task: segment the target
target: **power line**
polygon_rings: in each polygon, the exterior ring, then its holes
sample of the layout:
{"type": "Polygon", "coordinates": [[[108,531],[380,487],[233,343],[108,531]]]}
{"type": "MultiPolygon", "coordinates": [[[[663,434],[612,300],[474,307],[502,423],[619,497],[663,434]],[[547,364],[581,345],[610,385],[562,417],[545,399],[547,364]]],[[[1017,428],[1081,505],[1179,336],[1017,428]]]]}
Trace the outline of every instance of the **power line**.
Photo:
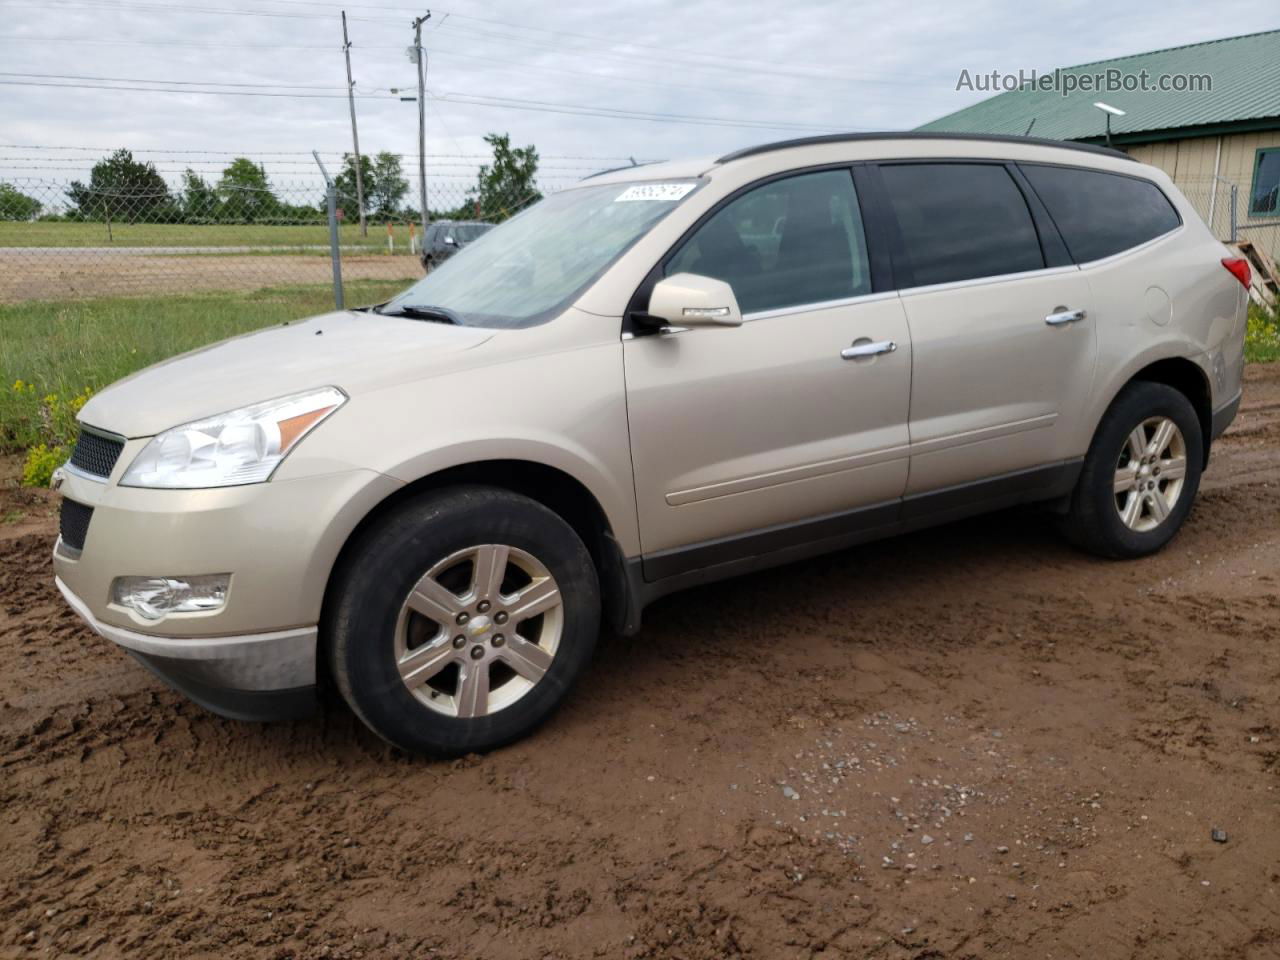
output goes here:
{"type": "Polygon", "coordinates": [[[462,59],[497,64],[499,68],[512,72],[527,70],[586,78],[630,85],[637,84],[659,88],[694,91],[704,93],[714,93],[726,96],[759,99],[786,100],[794,105],[795,97],[783,94],[766,92],[762,93],[745,89],[732,90],[720,87],[674,83],[627,75],[602,73],[598,71],[576,70],[516,60],[507,57],[487,56],[465,53],[451,49],[433,50],[433,56],[451,59],[462,59]]]}
{"type": "MultiPolygon", "coordinates": [[[[78,75],[70,75],[0,71],[0,77],[15,77],[19,78],[138,83],[190,86],[227,86],[245,88],[268,88],[330,90],[344,90],[344,87],[332,85],[296,84],[271,82],[237,82],[213,80],[189,81],[140,78],[124,78],[78,75]]],[[[373,88],[381,90],[386,88],[373,88]]]]}
{"type": "MultiPolygon", "coordinates": [[[[686,66],[699,66],[683,58],[673,58],[672,54],[691,54],[703,63],[707,58],[729,61],[735,70],[749,69],[754,74],[760,65],[776,66],[789,69],[793,66],[790,62],[766,60],[752,56],[750,69],[740,66],[740,56],[731,54],[719,54],[704,48],[674,47],[664,44],[647,43],[623,37],[594,34],[541,26],[516,20],[488,17],[436,8],[436,13],[443,15],[436,29],[442,28],[447,19],[459,19],[555,36],[567,37],[590,43],[656,51],[662,55],[659,59],[678,62],[686,66]]],[[[325,3],[312,0],[262,0],[278,6],[302,6],[312,9],[320,7],[375,10],[386,13],[396,11],[415,13],[415,8],[353,3],[325,3]]],[[[903,78],[882,74],[847,74],[826,72],[822,74],[804,74],[817,79],[844,79],[860,82],[890,83],[896,85],[904,82],[903,78]]]]}
{"type": "MultiPolygon", "coordinates": [[[[544,50],[549,46],[546,41],[473,27],[461,27],[450,21],[461,19],[504,26],[510,29],[535,31],[616,46],[634,47],[658,51],[647,58],[678,65],[685,69],[711,69],[755,75],[764,74],[829,83],[834,80],[851,83],[869,83],[893,85],[935,86],[931,82],[891,76],[857,76],[828,72],[823,73],[796,71],[788,64],[775,61],[753,60],[750,67],[742,67],[733,56],[685,50],[699,58],[691,62],[688,57],[672,56],[672,48],[595,35],[584,34],[459,13],[440,11],[448,14],[440,20],[441,27],[483,38],[496,38],[544,50]],[[708,58],[732,61],[728,63],[710,63],[708,58]],[[766,70],[764,65],[777,68],[766,70]]],[[[8,6],[45,7],[54,5],[91,10],[161,10],[172,13],[175,8],[163,4],[139,2],[135,0],[110,4],[88,0],[44,0],[40,3],[6,0],[8,6]]],[[[316,20],[327,20],[331,15],[326,14],[205,7],[182,7],[182,13],[316,20]]],[[[578,56],[635,63],[635,57],[576,46],[565,48],[578,56]]],[[[370,23],[399,24],[401,19],[389,17],[350,17],[370,23]]],[[[311,7],[320,6],[305,0],[266,0],[275,3],[294,3],[311,7]]],[[[324,4],[337,8],[341,4],[324,4]]]]}
{"type": "MultiPolygon", "coordinates": [[[[6,0],[5,5],[11,7],[33,7],[44,9],[51,7],[78,9],[115,11],[126,10],[150,10],[154,11],[208,14],[222,16],[249,16],[253,17],[316,20],[330,20],[330,15],[322,14],[290,13],[286,12],[186,6],[176,9],[172,5],[156,3],[126,2],[111,3],[93,2],[86,0],[41,0],[35,3],[24,0],[6,0]]],[[[400,23],[400,18],[380,17],[351,17],[352,20],[379,23],[400,23]]]]}
{"type": "MultiPolygon", "coordinates": [[[[758,67],[753,64],[750,68],[707,61],[691,61],[686,58],[647,54],[648,59],[679,66],[683,69],[726,71],[732,73],[748,73],[754,76],[767,75],[821,82],[829,84],[833,81],[845,83],[870,83],[897,86],[909,85],[922,86],[933,86],[937,85],[927,81],[885,78],[881,79],[860,78],[837,74],[809,72],[785,69],[758,67]]],[[[486,39],[492,38],[545,50],[549,44],[542,40],[467,26],[454,25],[451,19],[444,22],[440,29],[486,39]]],[[[607,59],[633,64],[637,63],[635,55],[615,54],[578,47],[564,47],[575,55],[596,59],[607,59]]]]}
{"type": "MultiPolygon", "coordinates": [[[[587,78],[613,83],[719,94],[723,96],[794,101],[794,96],[766,91],[760,92],[743,88],[734,89],[668,82],[649,78],[597,71],[577,70],[503,57],[469,53],[452,49],[433,51],[433,56],[466,60],[496,65],[500,69],[510,72],[533,70],[537,72],[587,78]]],[[[29,41],[52,44],[61,43],[74,43],[222,49],[261,49],[330,51],[341,52],[342,46],[293,44],[245,44],[237,42],[217,42],[89,38],[0,36],[0,41],[29,41]]],[[[400,45],[361,45],[359,50],[402,50],[400,45]]]]}
{"type": "MultiPolygon", "coordinates": [[[[644,110],[627,110],[582,104],[560,104],[556,101],[522,100],[515,97],[491,97],[477,93],[429,92],[428,96],[447,102],[477,106],[501,106],[510,110],[529,110],[538,113],[552,113],[665,123],[703,124],[709,127],[739,127],[749,129],[794,129],[798,131],[831,131],[831,125],[778,122],[771,120],[737,120],[723,116],[702,116],[691,114],[652,113],[644,110]]],[[[260,90],[200,90],[190,87],[154,86],[150,87],[131,86],[135,81],[126,81],[119,84],[75,82],[54,82],[31,79],[0,79],[0,86],[17,87],[43,87],[58,90],[113,90],[146,93],[205,93],[216,96],[281,97],[294,100],[346,100],[346,93],[284,93],[260,90]]],[[[387,98],[356,93],[356,99],[392,102],[387,98]]],[[[149,81],[153,83],[171,83],[167,81],[149,81]]]]}
{"type": "MultiPolygon", "coordinates": [[[[151,39],[121,39],[90,37],[60,37],[21,35],[0,35],[0,42],[33,42],[45,44],[83,44],[204,48],[325,50],[340,52],[341,46],[329,44],[247,43],[240,41],[198,41],[151,39]]],[[[361,49],[401,49],[392,45],[364,45],[361,49]]]]}
{"type": "MultiPolygon", "coordinates": [[[[190,95],[201,94],[233,96],[287,98],[298,99],[345,99],[347,94],[323,94],[287,93],[260,91],[218,90],[94,84],[88,83],[64,83],[18,80],[0,80],[0,85],[38,87],[61,89],[84,89],[158,93],[186,94],[190,95]]],[[[357,99],[382,100],[390,103],[388,98],[356,94],[357,99]]]]}
{"type": "MultiPolygon", "coordinates": [[[[196,154],[211,156],[241,156],[245,151],[233,151],[201,149],[136,148],[130,152],[140,154],[189,155],[196,154]]],[[[46,150],[100,152],[113,150],[117,147],[86,146],[80,145],[63,146],[28,144],[0,144],[0,149],[21,150],[46,150]]],[[[542,159],[562,160],[605,161],[628,160],[627,156],[589,155],[571,155],[550,154],[540,155],[542,159]]],[[[254,151],[256,156],[312,156],[312,151],[302,150],[286,151],[254,151]]],[[[427,154],[428,158],[465,159],[482,158],[487,161],[492,159],[487,154],[427,154]]],[[[345,151],[337,150],[320,150],[320,154],[325,157],[340,157],[345,151]]],[[[655,162],[651,157],[644,162],[655,162]]],[[[395,154],[403,158],[407,154],[395,154]]]]}
{"type": "Polygon", "coordinates": [[[729,126],[759,129],[790,129],[814,131],[830,131],[836,129],[830,126],[784,122],[736,120],[727,118],[628,110],[502,97],[494,97],[453,92],[434,93],[427,94],[437,100],[454,103],[569,114],[653,121],[729,126]]]}

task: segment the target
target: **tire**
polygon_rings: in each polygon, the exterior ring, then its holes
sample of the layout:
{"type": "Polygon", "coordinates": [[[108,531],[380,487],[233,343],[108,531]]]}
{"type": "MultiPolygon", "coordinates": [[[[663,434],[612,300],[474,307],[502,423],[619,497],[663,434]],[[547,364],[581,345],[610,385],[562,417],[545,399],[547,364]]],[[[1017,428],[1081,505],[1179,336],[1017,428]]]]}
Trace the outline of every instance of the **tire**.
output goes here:
{"type": "Polygon", "coordinates": [[[555,710],[589,661],[598,636],[601,604],[597,573],[588,551],[573,529],[555,513],[525,496],[498,489],[468,485],[432,493],[397,506],[363,533],[343,564],[325,631],[325,647],[331,674],[342,697],[361,720],[387,742],[411,752],[447,757],[490,750],[527,735],[555,710]],[[497,577],[482,572],[500,568],[497,577]],[[487,690],[477,679],[488,677],[487,690]]]}
{"type": "Polygon", "coordinates": [[[1203,435],[1199,419],[1188,397],[1172,387],[1155,382],[1137,381],[1128,384],[1111,404],[1098,426],[1061,527],[1068,540],[1083,550],[1108,558],[1133,558],[1157,552],[1171,540],[1187,517],[1198,489],[1203,465],[1203,435]],[[1177,432],[1156,434],[1171,423],[1177,432]],[[1181,476],[1174,475],[1181,459],[1181,476]]]}

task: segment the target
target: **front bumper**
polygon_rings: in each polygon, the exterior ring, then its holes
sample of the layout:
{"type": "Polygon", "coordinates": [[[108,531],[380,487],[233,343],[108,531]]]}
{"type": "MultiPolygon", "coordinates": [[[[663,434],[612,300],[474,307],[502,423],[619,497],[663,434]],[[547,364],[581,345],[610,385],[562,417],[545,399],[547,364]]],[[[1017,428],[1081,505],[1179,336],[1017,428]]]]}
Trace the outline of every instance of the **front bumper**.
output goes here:
{"type": "Polygon", "coordinates": [[[315,709],[315,665],[317,628],[310,627],[266,633],[215,637],[167,637],[144,634],[97,620],[88,607],[58,576],[54,581],[69,604],[95,632],[122,647],[164,681],[210,711],[238,720],[275,720],[306,715],[315,709]]]}
{"type": "MultiPolygon", "coordinates": [[[[54,574],[65,598],[95,631],[124,648],[167,682],[214,712],[241,719],[272,719],[304,713],[312,705],[317,669],[317,629],[331,570],[351,533],[376,505],[402,486],[400,482],[367,469],[346,471],[244,486],[193,490],[132,489],[67,470],[59,492],[89,511],[77,550],[60,537],[53,551],[54,574]],[[158,620],[145,620],[132,610],[112,601],[111,584],[119,576],[193,576],[230,573],[226,603],[218,610],[170,614],[158,620]]],[[[146,440],[131,440],[120,460],[128,462],[146,440]]]]}

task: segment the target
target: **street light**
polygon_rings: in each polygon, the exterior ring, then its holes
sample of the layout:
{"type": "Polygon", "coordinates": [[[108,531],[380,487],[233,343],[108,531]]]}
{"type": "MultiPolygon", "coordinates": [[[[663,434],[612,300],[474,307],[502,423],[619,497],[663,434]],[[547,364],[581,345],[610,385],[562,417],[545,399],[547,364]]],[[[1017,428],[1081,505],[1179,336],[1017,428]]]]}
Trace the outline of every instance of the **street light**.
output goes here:
{"type": "Polygon", "coordinates": [[[1111,115],[1122,116],[1126,115],[1126,111],[1102,102],[1094,102],[1092,106],[1106,112],[1106,144],[1109,149],[1111,146],[1111,115]]]}

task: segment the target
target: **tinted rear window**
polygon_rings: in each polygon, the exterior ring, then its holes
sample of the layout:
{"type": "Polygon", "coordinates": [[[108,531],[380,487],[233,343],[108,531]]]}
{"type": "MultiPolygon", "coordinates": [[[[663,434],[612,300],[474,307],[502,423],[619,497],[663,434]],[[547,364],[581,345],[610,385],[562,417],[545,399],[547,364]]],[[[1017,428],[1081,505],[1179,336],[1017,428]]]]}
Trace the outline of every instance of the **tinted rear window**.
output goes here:
{"type": "Polygon", "coordinates": [[[901,231],[907,261],[913,274],[913,286],[928,285],[1036,270],[1045,266],[1036,230],[1024,197],[1008,171],[999,164],[923,163],[882,166],[881,171],[886,190],[901,231]]]}
{"type": "Polygon", "coordinates": [[[1064,167],[1025,165],[1022,170],[1047,208],[1075,261],[1087,262],[1107,257],[1147,242],[1180,226],[1178,214],[1162,191],[1150,181],[1103,172],[1064,167]]]}

